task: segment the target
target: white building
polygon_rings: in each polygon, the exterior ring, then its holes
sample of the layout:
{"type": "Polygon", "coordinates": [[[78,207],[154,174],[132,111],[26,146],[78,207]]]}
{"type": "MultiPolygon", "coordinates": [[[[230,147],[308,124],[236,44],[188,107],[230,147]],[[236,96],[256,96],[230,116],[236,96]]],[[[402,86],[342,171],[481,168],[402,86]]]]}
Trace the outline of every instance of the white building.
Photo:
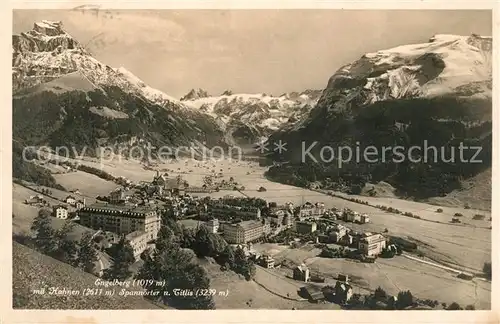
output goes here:
{"type": "Polygon", "coordinates": [[[76,202],[76,198],[73,196],[70,195],[65,198],[65,202],[70,205],[74,206],[76,202]]]}
{"type": "Polygon", "coordinates": [[[141,253],[147,249],[149,245],[147,244],[150,240],[150,236],[146,232],[142,231],[136,231],[131,233],[127,234],[125,238],[128,240],[133,250],[134,258],[137,260],[141,259],[140,258],[141,253]]]}
{"type": "Polygon", "coordinates": [[[363,252],[364,255],[370,256],[374,256],[379,255],[386,246],[386,239],[383,235],[379,234],[373,234],[369,233],[371,234],[367,236],[361,239],[360,238],[358,249],[363,252]]]}
{"type": "Polygon", "coordinates": [[[218,219],[211,219],[203,224],[209,231],[211,233],[218,233],[219,227],[219,223],[218,219]]]}
{"type": "Polygon", "coordinates": [[[317,218],[322,217],[326,210],[324,203],[319,202],[314,204],[308,203],[306,203],[300,207],[299,216],[300,219],[308,218],[310,217],[317,218]]]}
{"type": "Polygon", "coordinates": [[[68,209],[66,206],[60,205],[58,205],[53,207],[53,216],[59,219],[64,219],[64,220],[68,218],[68,209]]]}

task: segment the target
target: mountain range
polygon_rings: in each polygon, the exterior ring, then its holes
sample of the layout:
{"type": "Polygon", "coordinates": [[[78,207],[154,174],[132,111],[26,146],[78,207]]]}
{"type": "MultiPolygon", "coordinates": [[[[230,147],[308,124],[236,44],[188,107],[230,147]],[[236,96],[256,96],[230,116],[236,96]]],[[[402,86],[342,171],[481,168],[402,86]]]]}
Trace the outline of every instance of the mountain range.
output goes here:
{"type": "MultiPolygon", "coordinates": [[[[267,175],[275,180],[302,186],[314,183],[326,188],[348,188],[355,192],[367,182],[383,181],[392,185],[404,196],[441,196],[460,187],[460,182],[491,167],[492,69],[491,64],[492,38],[477,35],[465,36],[437,34],[426,43],[405,45],[368,54],[338,69],[330,78],[324,90],[308,90],[279,95],[234,93],[228,89],[219,95],[211,95],[203,89],[193,89],[179,100],[151,87],[123,67],[113,68],[95,59],[89,51],[64,30],[61,22],[42,21],[34,24],[33,29],[12,38],[13,130],[16,152],[26,145],[64,145],[97,147],[101,145],[125,147],[138,142],[177,147],[192,144],[209,146],[259,142],[264,139],[286,142],[288,149],[284,154],[269,154],[269,161],[289,162],[271,167],[267,175]],[[357,145],[368,146],[420,145],[425,140],[448,151],[460,142],[483,146],[481,156],[486,162],[481,164],[447,163],[422,164],[408,163],[347,163],[341,168],[332,163],[301,162],[301,142],[319,142],[311,152],[313,156],[319,157],[321,146],[357,145]]],[[[18,175],[26,171],[16,169],[18,175]]]]}
{"type": "Polygon", "coordinates": [[[254,143],[262,138],[270,135],[275,131],[288,124],[292,124],[306,116],[317,102],[321,94],[321,90],[307,90],[301,93],[294,92],[290,93],[285,93],[277,97],[265,94],[234,94],[228,90],[224,91],[220,96],[210,96],[205,90],[199,89],[193,89],[180,100],[187,105],[187,106],[205,113],[219,121],[221,126],[232,138],[249,142],[254,143]]]}
{"type": "MultiPolygon", "coordinates": [[[[300,94],[296,93],[286,94],[276,98],[263,94],[249,95],[245,94],[234,95],[228,91],[217,97],[211,97],[202,90],[193,90],[180,100],[177,99],[149,86],[124,67],[114,68],[100,62],[76,40],[64,30],[61,22],[43,21],[34,24],[33,30],[13,36],[13,49],[12,74],[14,101],[16,108],[27,96],[31,97],[50,92],[58,97],[67,96],[69,92],[92,93],[102,93],[110,102],[105,105],[90,105],[89,110],[93,117],[103,119],[124,120],[143,112],[162,126],[167,126],[176,134],[186,136],[174,137],[161,133],[154,136],[133,133],[157,144],[184,145],[190,141],[199,143],[204,142],[208,145],[223,144],[230,144],[236,141],[253,142],[275,130],[288,121],[297,119],[310,110],[319,97],[321,91],[306,91],[300,94]],[[118,100],[109,96],[111,91],[115,95],[128,96],[128,100],[145,103],[153,108],[128,111],[123,102],[118,105],[111,103],[118,100]],[[158,109],[161,113],[151,112],[158,109]]],[[[103,136],[98,139],[112,142],[118,138],[111,138],[106,130],[100,127],[99,131],[103,136]]],[[[15,111],[22,114],[22,108],[15,111]]]]}
{"type": "MultiPolygon", "coordinates": [[[[435,35],[426,43],[406,45],[366,54],[352,63],[341,67],[332,75],[317,104],[306,119],[275,132],[270,140],[275,142],[281,140],[288,143],[288,150],[282,154],[274,154],[271,158],[276,161],[285,161],[289,163],[272,167],[267,175],[280,181],[302,185],[318,181],[320,186],[339,189],[347,186],[352,191],[359,193],[365,182],[385,181],[396,187],[400,195],[411,197],[443,196],[453,190],[460,189],[460,182],[491,167],[492,128],[492,76],[491,72],[492,38],[479,36],[435,35]],[[379,151],[384,147],[402,146],[407,150],[413,146],[423,148],[424,142],[445,151],[447,158],[441,158],[437,152],[427,158],[431,163],[413,163],[407,159],[400,163],[393,163],[391,155],[385,161],[370,162],[366,160],[345,162],[339,167],[338,160],[328,163],[321,162],[321,148],[327,146],[335,148],[342,146],[359,147],[362,153],[367,146],[375,146],[379,151]],[[456,158],[451,163],[443,160],[449,159],[451,150],[459,147],[461,142],[466,146],[481,146],[482,150],[477,159],[482,159],[483,163],[463,163],[456,158]],[[313,141],[318,143],[309,152],[318,159],[318,164],[312,159],[303,162],[302,145],[305,141],[308,149],[313,141]]],[[[464,159],[470,160],[475,151],[469,150],[464,159]]],[[[414,155],[413,160],[423,156],[422,152],[414,155]]]]}

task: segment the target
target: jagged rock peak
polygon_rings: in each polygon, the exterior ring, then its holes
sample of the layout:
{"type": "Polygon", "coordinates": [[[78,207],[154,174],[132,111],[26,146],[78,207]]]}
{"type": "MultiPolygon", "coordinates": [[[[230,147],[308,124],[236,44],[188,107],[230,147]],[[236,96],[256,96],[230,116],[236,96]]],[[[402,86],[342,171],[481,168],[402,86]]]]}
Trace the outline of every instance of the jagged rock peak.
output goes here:
{"type": "Polygon", "coordinates": [[[226,90],[220,95],[223,96],[229,96],[233,95],[233,92],[230,90],[226,90]]]}
{"type": "Polygon", "coordinates": [[[185,96],[180,99],[182,101],[191,100],[195,100],[197,99],[210,97],[210,96],[207,91],[204,90],[200,88],[196,89],[191,89],[185,96]]]}
{"type": "Polygon", "coordinates": [[[40,22],[35,22],[34,25],[33,30],[39,32],[37,33],[43,34],[49,36],[55,36],[63,34],[66,34],[64,30],[62,28],[62,22],[60,21],[53,21],[43,20],[40,22]]]}
{"type": "Polygon", "coordinates": [[[21,33],[20,35],[13,35],[12,41],[13,51],[15,53],[32,52],[49,52],[67,50],[67,49],[74,50],[80,50],[81,52],[85,52],[82,46],[63,29],[63,25],[61,21],[55,21],[41,20],[43,21],[34,23],[33,29],[25,33],[21,33]]]}
{"type": "Polygon", "coordinates": [[[300,95],[304,95],[308,96],[312,98],[315,98],[320,96],[323,90],[309,89],[307,89],[300,93],[300,95]]]}

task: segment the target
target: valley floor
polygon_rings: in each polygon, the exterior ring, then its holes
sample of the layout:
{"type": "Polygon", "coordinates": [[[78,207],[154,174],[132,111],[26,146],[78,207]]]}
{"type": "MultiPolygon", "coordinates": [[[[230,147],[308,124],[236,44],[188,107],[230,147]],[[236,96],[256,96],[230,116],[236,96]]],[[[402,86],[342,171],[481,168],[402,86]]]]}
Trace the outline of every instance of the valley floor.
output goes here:
{"type": "MultiPolygon", "coordinates": [[[[215,198],[227,195],[258,197],[279,203],[291,202],[298,204],[308,202],[324,202],[326,207],[349,208],[357,212],[369,214],[371,222],[367,224],[348,224],[352,228],[364,231],[381,232],[387,229],[389,235],[404,237],[418,242],[419,249],[427,258],[468,272],[481,273],[484,262],[491,262],[491,222],[487,221],[492,213],[456,207],[440,207],[431,204],[411,202],[395,198],[382,198],[348,196],[367,201],[372,205],[383,205],[419,215],[423,219],[416,219],[383,211],[379,209],[322,193],[272,182],[264,177],[264,169],[253,162],[243,161],[206,161],[183,160],[147,168],[135,161],[125,159],[102,164],[102,169],[114,176],[121,176],[135,182],[151,181],[157,170],[168,173],[170,178],[180,175],[192,186],[202,186],[203,176],[221,172],[226,180],[230,177],[245,187],[245,191],[221,191],[209,195],[215,198]],[[463,224],[458,225],[448,223],[455,213],[462,213],[463,224]],[[471,219],[477,213],[485,214],[485,221],[478,221],[471,219]],[[258,192],[259,187],[264,187],[266,192],[258,192]],[[443,208],[443,213],[437,213],[436,208],[443,208]]],[[[462,305],[473,304],[478,309],[490,309],[491,283],[479,280],[467,281],[456,278],[456,274],[439,268],[400,256],[393,259],[378,259],[375,264],[356,263],[345,260],[319,258],[317,250],[303,251],[299,249],[292,250],[276,245],[254,246],[280,259],[286,259],[296,264],[305,263],[313,270],[331,279],[338,273],[347,273],[355,278],[355,287],[361,291],[370,291],[380,286],[390,293],[408,289],[421,298],[429,298],[449,303],[456,301],[462,305]]],[[[207,262],[205,266],[209,272],[213,288],[230,292],[227,297],[216,296],[217,308],[237,308],[322,309],[339,307],[332,304],[312,304],[306,301],[286,299],[287,294],[297,299],[296,289],[300,288],[300,284],[286,279],[286,269],[276,270],[258,269],[255,282],[248,282],[231,272],[221,272],[218,265],[207,262]]],[[[78,189],[88,199],[107,193],[118,185],[114,183],[80,171],[65,174],[61,173],[54,176],[68,190],[78,189]]],[[[26,231],[37,212],[36,208],[25,205],[21,202],[35,192],[14,183],[13,188],[13,228],[14,232],[26,231]]],[[[87,158],[78,162],[100,169],[101,163],[87,158]]],[[[196,221],[184,220],[187,226],[196,227],[196,221]]],[[[63,196],[70,193],[54,191],[54,195],[63,196]]]]}

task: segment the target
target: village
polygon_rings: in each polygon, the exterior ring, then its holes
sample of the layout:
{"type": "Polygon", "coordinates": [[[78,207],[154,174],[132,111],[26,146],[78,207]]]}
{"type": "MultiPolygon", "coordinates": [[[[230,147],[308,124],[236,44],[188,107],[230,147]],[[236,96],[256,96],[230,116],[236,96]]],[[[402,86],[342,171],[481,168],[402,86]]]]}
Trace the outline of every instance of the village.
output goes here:
{"type": "MultiPolygon", "coordinates": [[[[258,265],[258,275],[254,280],[267,289],[287,299],[326,303],[330,302],[347,307],[362,294],[370,294],[370,289],[356,284],[357,276],[346,271],[324,272],[307,265],[304,257],[293,262],[281,256],[283,250],[310,251],[314,257],[333,259],[349,263],[372,264],[377,262],[378,258],[388,259],[417,251],[417,245],[413,242],[387,234],[387,229],[381,232],[363,231],[363,226],[370,223],[370,215],[354,211],[348,208],[326,208],[323,202],[305,202],[299,205],[288,202],[280,204],[260,198],[237,195],[233,193],[244,189],[232,176],[228,181],[219,176],[206,176],[203,180],[204,184],[198,187],[192,186],[180,175],[173,178],[156,170],[150,181],[133,182],[120,177],[116,182],[120,185],[105,196],[99,196],[90,203],[76,189],[63,199],[64,203],[51,205],[40,194],[26,199],[25,204],[41,207],[51,207],[53,218],[64,220],[70,219],[88,228],[95,230],[94,237],[98,237],[103,251],[118,243],[123,236],[131,244],[137,262],[141,263],[141,255],[146,251],[153,249],[160,229],[166,218],[174,220],[180,225],[197,230],[202,227],[210,233],[220,236],[228,244],[243,249],[248,259],[258,265]],[[266,286],[264,275],[280,279],[266,286]],[[209,195],[215,192],[220,193],[218,198],[209,195]]],[[[104,253],[100,253],[100,276],[112,261],[104,253]]],[[[267,189],[260,187],[256,191],[262,191],[267,189]]],[[[390,303],[396,303],[393,295],[390,303]]]]}

